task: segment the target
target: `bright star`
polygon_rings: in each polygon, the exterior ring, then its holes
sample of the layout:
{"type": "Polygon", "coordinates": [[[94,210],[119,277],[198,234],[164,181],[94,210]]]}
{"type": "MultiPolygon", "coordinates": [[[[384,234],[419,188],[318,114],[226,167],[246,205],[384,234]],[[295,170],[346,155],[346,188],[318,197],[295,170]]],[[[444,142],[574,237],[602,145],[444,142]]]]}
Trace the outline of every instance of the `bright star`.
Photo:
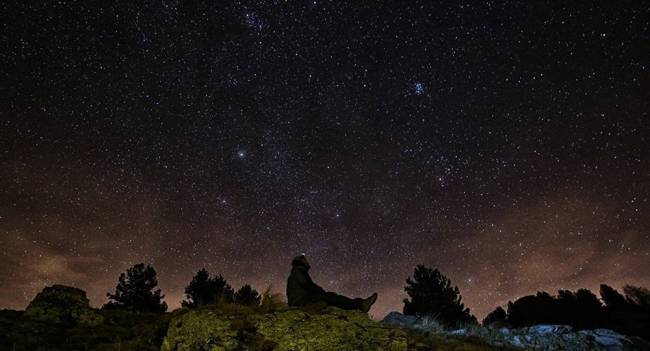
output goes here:
{"type": "Polygon", "coordinates": [[[420,95],[424,93],[425,88],[424,84],[420,82],[416,82],[414,86],[414,91],[416,95],[420,95]]]}

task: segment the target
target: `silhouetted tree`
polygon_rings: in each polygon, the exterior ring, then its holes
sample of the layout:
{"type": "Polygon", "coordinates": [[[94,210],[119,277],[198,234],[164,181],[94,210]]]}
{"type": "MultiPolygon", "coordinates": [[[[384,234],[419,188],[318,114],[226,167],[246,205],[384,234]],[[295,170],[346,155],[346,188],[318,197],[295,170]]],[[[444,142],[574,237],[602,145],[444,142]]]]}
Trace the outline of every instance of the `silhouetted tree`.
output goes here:
{"type": "Polygon", "coordinates": [[[182,306],[187,307],[194,307],[218,303],[219,302],[233,302],[233,290],[224,278],[220,275],[211,277],[208,271],[204,268],[203,269],[199,270],[185,289],[185,292],[187,300],[181,302],[182,306]]]}
{"type": "Polygon", "coordinates": [[[602,311],[602,307],[600,302],[596,296],[590,291],[586,289],[578,289],[575,293],[568,290],[559,290],[556,298],[548,301],[549,305],[547,307],[552,314],[547,322],[571,325],[580,329],[592,328],[598,325],[602,311]]]}
{"type": "Polygon", "coordinates": [[[623,288],[626,304],[622,307],[609,309],[608,321],[610,322],[610,329],[619,330],[623,333],[630,335],[638,335],[650,341],[650,291],[646,288],[627,285],[623,288]]]}
{"type": "Polygon", "coordinates": [[[613,288],[604,284],[600,284],[600,292],[601,298],[607,308],[614,309],[618,309],[627,307],[627,302],[625,299],[625,297],[613,288]]]}
{"type": "Polygon", "coordinates": [[[556,298],[545,292],[539,292],[535,295],[531,295],[520,298],[513,302],[508,302],[507,322],[513,326],[518,327],[528,326],[538,324],[564,324],[571,325],[580,329],[593,328],[598,326],[602,318],[602,305],[596,296],[590,291],[586,289],[580,289],[574,293],[568,290],[559,290],[556,298]]]}
{"type": "Polygon", "coordinates": [[[486,326],[490,325],[499,326],[504,325],[506,322],[506,316],[507,318],[506,312],[503,308],[499,306],[495,310],[491,312],[483,319],[482,324],[486,326]]]}
{"type": "Polygon", "coordinates": [[[613,288],[604,284],[600,286],[601,298],[605,304],[604,311],[604,320],[603,327],[614,330],[627,335],[636,335],[650,340],[650,308],[643,302],[648,300],[650,296],[648,289],[626,285],[624,288],[625,297],[613,288]]]}
{"type": "Polygon", "coordinates": [[[626,298],[627,302],[643,310],[650,311],[650,290],[646,288],[627,285],[623,288],[626,298]]]}
{"type": "Polygon", "coordinates": [[[442,322],[451,325],[457,325],[463,323],[476,323],[475,317],[471,315],[470,310],[463,305],[458,287],[452,287],[450,280],[439,272],[438,270],[429,268],[419,264],[415,269],[413,277],[409,277],[406,281],[407,285],[405,290],[411,299],[404,299],[404,314],[420,316],[427,315],[435,317],[442,322]]]}
{"type": "Polygon", "coordinates": [[[566,323],[580,329],[591,329],[596,328],[602,325],[603,307],[597,296],[588,289],[578,289],[575,294],[575,308],[570,309],[573,315],[569,315],[566,311],[561,311],[565,317],[566,323]]]}
{"type": "Polygon", "coordinates": [[[107,296],[111,301],[103,306],[106,308],[124,309],[139,312],[164,312],[167,308],[167,304],[161,300],[165,297],[161,294],[161,290],[157,288],[158,284],[155,269],[151,266],[141,263],[133,266],[127,269],[126,273],[121,273],[114,294],[108,293],[107,296]]]}
{"type": "Polygon", "coordinates": [[[560,324],[571,324],[569,319],[574,317],[576,313],[577,305],[577,298],[576,294],[569,290],[559,290],[556,299],[547,301],[549,304],[546,308],[552,309],[552,316],[548,322],[560,324]]]}
{"type": "Polygon", "coordinates": [[[515,327],[530,326],[528,325],[555,323],[559,320],[556,310],[553,297],[545,292],[539,292],[535,295],[530,295],[522,297],[513,302],[508,302],[507,309],[508,323],[515,327]]]}
{"type": "Polygon", "coordinates": [[[251,306],[260,306],[261,297],[258,292],[249,285],[243,285],[234,295],[234,302],[239,304],[251,306]]]}
{"type": "Polygon", "coordinates": [[[567,324],[579,329],[587,329],[604,328],[611,329],[623,334],[643,337],[650,340],[650,290],[640,287],[627,286],[624,288],[625,296],[609,286],[603,284],[600,287],[601,301],[597,296],[587,289],[580,289],[575,292],[560,290],[556,296],[552,296],[545,292],[539,292],[535,295],[524,296],[513,302],[508,302],[506,323],[515,327],[521,327],[539,324],[567,324]]]}

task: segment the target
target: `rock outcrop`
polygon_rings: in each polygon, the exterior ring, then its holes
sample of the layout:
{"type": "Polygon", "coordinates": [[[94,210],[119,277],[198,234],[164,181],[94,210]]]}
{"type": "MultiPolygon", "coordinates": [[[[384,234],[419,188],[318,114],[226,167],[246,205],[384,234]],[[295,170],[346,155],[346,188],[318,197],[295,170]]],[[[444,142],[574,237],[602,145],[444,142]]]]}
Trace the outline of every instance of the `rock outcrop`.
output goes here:
{"type": "Polygon", "coordinates": [[[72,325],[79,324],[89,326],[94,326],[102,323],[102,318],[96,311],[89,306],[89,301],[84,290],[76,288],[62,285],[52,285],[54,286],[44,288],[30,303],[24,312],[24,316],[33,320],[55,324],[72,325]]]}
{"type": "Polygon", "coordinates": [[[383,324],[424,332],[436,332],[445,331],[445,326],[443,325],[433,318],[419,318],[411,315],[407,315],[397,312],[391,312],[382,319],[383,324]]]}
{"type": "Polygon", "coordinates": [[[490,351],[502,349],[479,341],[451,335],[434,335],[383,324],[369,318],[365,313],[340,309],[332,307],[281,308],[270,312],[263,309],[228,304],[173,312],[161,350],[166,351],[208,350],[215,351],[240,350],[263,351],[385,351],[420,351],[429,350],[450,351],[454,350],[475,351],[490,351]]]}
{"type": "Polygon", "coordinates": [[[383,323],[408,329],[462,337],[469,337],[478,338],[493,346],[530,349],[537,350],[572,350],[577,351],[598,350],[613,351],[636,350],[650,350],[650,343],[638,337],[629,337],[607,329],[583,330],[576,330],[570,326],[564,325],[537,325],[529,327],[512,329],[508,328],[494,329],[477,325],[461,329],[449,330],[441,329],[440,326],[423,319],[412,316],[406,316],[397,312],[391,312],[384,318],[383,323]]]}
{"type": "Polygon", "coordinates": [[[356,311],[346,311],[334,308],[328,308],[320,313],[312,314],[303,310],[291,308],[273,313],[232,316],[216,308],[192,310],[183,313],[172,319],[166,336],[163,342],[162,350],[169,351],[196,350],[228,350],[243,349],[266,350],[323,350],[383,350],[398,351],[407,350],[407,338],[405,332],[397,328],[388,327],[370,319],[366,314],[356,311]]]}
{"type": "Polygon", "coordinates": [[[650,349],[650,344],[639,338],[626,336],[607,329],[581,330],[575,330],[571,326],[563,325],[536,325],[530,327],[513,329],[501,328],[491,333],[491,338],[497,342],[508,346],[533,349],[545,350],[569,349],[578,351],[585,350],[600,350],[613,351],[636,350],[646,350],[650,349]]]}

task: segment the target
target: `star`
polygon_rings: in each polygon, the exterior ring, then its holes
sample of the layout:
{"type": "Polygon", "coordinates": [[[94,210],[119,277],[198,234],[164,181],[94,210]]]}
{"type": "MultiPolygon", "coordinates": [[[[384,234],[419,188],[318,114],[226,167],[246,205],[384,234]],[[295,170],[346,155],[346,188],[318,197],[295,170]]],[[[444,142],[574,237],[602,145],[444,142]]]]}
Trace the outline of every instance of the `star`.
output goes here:
{"type": "Polygon", "coordinates": [[[343,290],[362,294],[371,289],[395,292],[381,297],[375,315],[402,309],[399,285],[418,263],[434,265],[470,291],[463,298],[479,318],[497,305],[489,293],[516,300],[524,291],[624,283],[650,287],[650,276],[640,274],[650,254],[650,188],[644,178],[650,171],[646,116],[647,55],[641,33],[647,33],[643,1],[630,2],[626,7],[600,4],[596,11],[581,2],[550,2],[540,5],[497,6],[489,2],[472,2],[472,6],[419,0],[409,5],[379,1],[371,8],[358,2],[310,1],[205,2],[193,11],[170,1],[124,6],[80,1],[75,11],[65,11],[55,2],[10,1],[2,10],[10,14],[3,32],[2,72],[0,103],[4,110],[0,123],[0,256],[7,269],[0,268],[0,281],[10,294],[0,294],[0,308],[22,308],[48,276],[54,284],[76,282],[87,290],[92,304],[99,307],[117,274],[136,259],[155,261],[170,306],[178,307],[188,278],[206,263],[232,281],[284,289],[288,261],[304,249],[323,282],[335,279],[343,290]],[[126,31],[118,30],[105,17],[114,17],[126,31]],[[50,263],[56,262],[56,282],[50,263]]]}
{"type": "Polygon", "coordinates": [[[424,93],[425,89],[425,88],[424,84],[420,82],[416,82],[414,85],[414,93],[417,95],[421,95],[424,93]]]}

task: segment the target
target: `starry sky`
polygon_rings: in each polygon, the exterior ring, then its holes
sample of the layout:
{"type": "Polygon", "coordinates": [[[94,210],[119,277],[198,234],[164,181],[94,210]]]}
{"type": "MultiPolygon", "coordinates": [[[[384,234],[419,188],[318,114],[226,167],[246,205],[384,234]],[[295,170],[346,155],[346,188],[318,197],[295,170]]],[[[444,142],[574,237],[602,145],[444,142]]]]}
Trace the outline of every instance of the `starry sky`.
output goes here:
{"type": "Polygon", "coordinates": [[[325,288],[355,296],[380,295],[371,313],[376,317],[402,308],[404,282],[417,263],[440,268],[460,289],[465,302],[480,319],[497,305],[538,290],[597,288],[599,284],[650,286],[650,49],[648,4],[641,1],[278,1],[9,1],[0,2],[0,308],[22,309],[43,286],[59,283],[85,288],[94,306],[101,306],[123,270],[139,261],[154,265],[169,306],[178,308],[185,286],[200,267],[225,276],[236,289],[244,283],[283,292],[292,257],[304,251],[311,261],[313,279],[325,288]]]}

